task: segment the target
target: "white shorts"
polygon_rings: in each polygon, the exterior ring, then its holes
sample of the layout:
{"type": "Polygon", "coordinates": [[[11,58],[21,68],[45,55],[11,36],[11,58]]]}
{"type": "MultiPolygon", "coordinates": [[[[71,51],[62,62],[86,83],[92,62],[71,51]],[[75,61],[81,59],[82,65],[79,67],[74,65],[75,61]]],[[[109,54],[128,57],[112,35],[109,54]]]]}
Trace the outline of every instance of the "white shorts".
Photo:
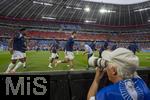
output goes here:
{"type": "Polygon", "coordinates": [[[25,57],[24,56],[23,52],[19,51],[14,51],[11,58],[13,60],[21,59],[25,57]]]}
{"type": "Polygon", "coordinates": [[[54,59],[58,57],[58,54],[56,53],[52,53],[51,55],[51,59],[54,58],[54,59]]]}
{"type": "Polygon", "coordinates": [[[65,51],[65,58],[70,59],[68,60],[73,60],[74,58],[74,53],[69,51],[65,51]]]}

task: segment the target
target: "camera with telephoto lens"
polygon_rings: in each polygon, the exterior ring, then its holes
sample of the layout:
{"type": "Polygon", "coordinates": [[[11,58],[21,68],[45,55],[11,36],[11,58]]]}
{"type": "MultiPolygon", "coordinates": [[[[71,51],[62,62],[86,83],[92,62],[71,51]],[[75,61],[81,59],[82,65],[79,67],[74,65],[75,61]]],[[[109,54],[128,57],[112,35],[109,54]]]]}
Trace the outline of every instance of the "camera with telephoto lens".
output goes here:
{"type": "Polygon", "coordinates": [[[108,61],[107,61],[102,58],[100,58],[92,56],[92,57],[89,58],[88,62],[89,66],[94,67],[98,67],[103,69],[107,67],[108,61]]]}

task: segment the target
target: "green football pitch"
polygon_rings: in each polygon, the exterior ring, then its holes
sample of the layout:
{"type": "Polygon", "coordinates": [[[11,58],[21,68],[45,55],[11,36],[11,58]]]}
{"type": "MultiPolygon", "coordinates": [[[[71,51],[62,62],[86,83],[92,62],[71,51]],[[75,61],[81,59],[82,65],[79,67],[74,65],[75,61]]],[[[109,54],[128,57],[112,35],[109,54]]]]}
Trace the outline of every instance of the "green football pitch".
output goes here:
{"type": "MultiPolygon", "coordinates": [[[[48,71],[65,70],[69,70],[69,67],[68,69],[67,64],[60,64],[56,67],[50,68],[48,68],[49,60],[50,53],[47,51],[37,51],[39,52],[34,51],[30,51],[28,52],[27,53],[27,68],[24,68],[22,67],[17,70],[17,72],[22,72],[39,71],[48,71]]],[[[78,52],[80,53],[78,54],[77,55],[75,51],[75,56],[74,65],[75,69],[79,70],[83,70],[87,68],[87,58],[86,60],[87,56],[86,55],[82,55],[82,52],[78,52]]],[[[11,54],[10,56],[9,52],[0,52],[0,72],[4,72],[7,68],[10,62],[11,54]]],[[[140,52],[141,53],[137,53],[137,54],[140,59],[140,67],[150,67],[150,53],[146,53],[140,52]]],[[[64,57],[64,52],[60,51],[59,54],[59,59],[61,59],[61,61],[64,57]]],[[[98,56],[98,53],[97,52],[93,53],[98,56]]]]}

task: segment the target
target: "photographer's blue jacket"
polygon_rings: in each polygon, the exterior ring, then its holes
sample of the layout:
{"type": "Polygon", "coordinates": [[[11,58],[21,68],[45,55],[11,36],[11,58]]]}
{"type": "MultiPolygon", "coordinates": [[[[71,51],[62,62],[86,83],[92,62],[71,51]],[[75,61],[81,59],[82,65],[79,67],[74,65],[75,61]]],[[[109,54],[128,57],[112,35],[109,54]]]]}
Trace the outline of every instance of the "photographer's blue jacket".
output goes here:
{"type": "Polygon", "coordinates": [[[150,100],[150,91],[148,87],[146,85],[144,81],[140,78],[135,78],[126,80],[119,81],[119,82],[104,88],[97,92],[96,96],[96,100],[150,100]]]}

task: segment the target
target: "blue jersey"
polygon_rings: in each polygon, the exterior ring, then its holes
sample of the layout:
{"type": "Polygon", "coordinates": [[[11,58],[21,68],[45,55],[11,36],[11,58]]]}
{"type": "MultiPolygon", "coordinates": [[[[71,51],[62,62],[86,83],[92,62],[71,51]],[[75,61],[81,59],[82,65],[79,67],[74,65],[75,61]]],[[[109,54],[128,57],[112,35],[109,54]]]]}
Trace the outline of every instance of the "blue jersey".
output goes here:
{"type": "Polygon", "coordinates": [[[21,35],[17,35],[19,36],[14,37],[13,44],[13,50],[22,51],[20,52],[25,52],[26,50],[26,46],[27,48],[26,43],[26,39],[21,35]]]}
{"type": "Polygon", "coordinates": [[[117,49],[117,45],[115,45],[117,44],[113,45],[111,49],[112,51],[116,49],[117,49]]]}
{"type": "Polygon", "coordinates": [[[103,43],[105,44],[103,46],[105,50],[108,48],[108,42],[107,41],[103,43]]]}
{"type": "Polygon", "coordinates": [[[73,51],[74,39],[71,37],[70,37],[67,42],[65,48],[66,51],[71,51],[72,52],[73,51]]]}
{"type": "Polygon", "coordinates": [[[128,46],[129,51],[130,50],[135,54],[138,49],[138,46],[136,44],[132,44],[128,46]]]}
{"type": "Polygon", "coordinates": [[[57,53],[57,49],[59,48],[57,41],[54,39],[52,42],[52,44],[51,49],[52,53],[57,53]]]}
{"type": "Polygon", "coordinates": [[[104,88],[98,92],[97,92],[96,96],[96,100],[150,100],[150,91],[143,80],[140,78],[134,78],[132,79],[124,80],[120,81],[117,83],[104,88]]]}
{"type": "Polygon", "coordinates": [[[91,43],[90,45],[91,49],[95,51],[96,49],[96,44],[95,43],[91,43]]]}
{"type": "Polygon", "coordinates": [[[99,58],[101,58],[101,55],[104,50],[106,50],[103,45],[99,50],[99,58]]]}

